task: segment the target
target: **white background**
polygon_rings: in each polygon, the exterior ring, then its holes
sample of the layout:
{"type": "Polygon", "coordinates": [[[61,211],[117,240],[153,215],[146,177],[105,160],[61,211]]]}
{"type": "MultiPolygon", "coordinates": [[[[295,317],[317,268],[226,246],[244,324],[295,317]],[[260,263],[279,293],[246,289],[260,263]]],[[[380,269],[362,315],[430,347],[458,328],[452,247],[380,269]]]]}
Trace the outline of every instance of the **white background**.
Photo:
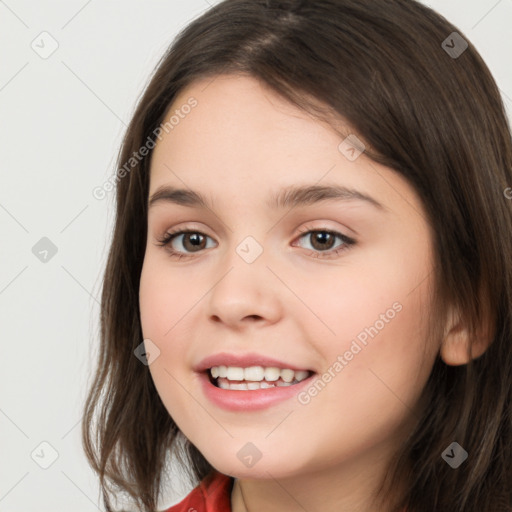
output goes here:
{"type": "MultiPolygon", "coordinates": [[[[103,184],[115,170],[115,161],[122,134],[151,70],[179,30],[210,6],[205,0],[167,1],[117,1],[83,0],[51,1],[0,0],[0,43],[2,50],[0,73],[0,138],[1,144],[0,231],[0,317],[2,352],[0,378],[0,511],[5,512],[55,511],[92,512],[101,510],[98,483],[83,454],[80,441],[80,421],[87,380],[96,356],[101,279],[109,244],[114,210],[113,191],[103,200],[94,199],[92,189],[103,184]],[[30,45],[45,30],[58,42],[58,48],[48,59],[42,59],[30,45]],[[48,237],[59,250],[46,264],[35,257],[31,248],[43,237],[48,237]],[[30,456],[36,448],[40,461],[51,456],[51,449],[38,446],[46,440],[59,455],[49,469],[42,469],[30,456]]],[[[512,24],[512,0],[435,0],[428,4],[461,29],[475,45],[492,71],[512,118],[512,40],[509,31],[512,24]]],[[[167,496],[161,507],[176,503],[190,490],[174,475],[175,490],[167,496]]]]}

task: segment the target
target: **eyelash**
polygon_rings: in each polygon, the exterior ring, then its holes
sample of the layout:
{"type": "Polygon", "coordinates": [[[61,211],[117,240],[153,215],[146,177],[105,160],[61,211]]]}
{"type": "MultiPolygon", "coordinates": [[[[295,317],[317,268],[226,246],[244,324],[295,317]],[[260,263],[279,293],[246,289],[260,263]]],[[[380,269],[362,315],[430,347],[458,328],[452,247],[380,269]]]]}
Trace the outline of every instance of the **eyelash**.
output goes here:
{"type": "MultiPolygon", "coordinates": [[[[335,249],[331,249],[327,251],[313,252],[308,255],[313,257],[323,259],[328,259],[348,250],[357,243],[354,239],[348,237],[336,231],[325,228],[316,228],[306,227],[299,230],[300,234],[299,239],[310,233],[326,233],[334,236],[342,240],[345,243],[340,247],[335,249]],[[329,256],[324,256],[325,253],[329,256]]],[[[158,239],[158,246],[165,247],[172,258],[179,259],[193,257],[195,254],[184,254],[172,248],[170,244],[175,237],[185,234],[199,234],[203,236],[209,237],[200,231],[191,229],[184,228],[168,232],[163,237],[158,239]]]]}

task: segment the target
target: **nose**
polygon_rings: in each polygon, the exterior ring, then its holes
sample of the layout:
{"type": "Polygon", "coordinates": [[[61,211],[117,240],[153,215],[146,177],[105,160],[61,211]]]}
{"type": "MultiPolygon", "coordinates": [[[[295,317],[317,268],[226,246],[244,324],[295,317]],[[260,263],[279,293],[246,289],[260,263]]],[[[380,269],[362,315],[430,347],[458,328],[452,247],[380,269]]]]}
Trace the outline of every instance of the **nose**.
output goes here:
{"type": "Polygon", "coordinates": [[[266,259],[262,256],[252,263],[248,263],[237,255],[229,260],[229,267],[215,283],[212,288],[208,300],[208,315],[212,321],[223,323],[231,328],[242,329],[257,322],[263,325],[275,323],[281,318],[283,311],[282,303],[284,292],[282,285],[267,265],[266,259]]]}

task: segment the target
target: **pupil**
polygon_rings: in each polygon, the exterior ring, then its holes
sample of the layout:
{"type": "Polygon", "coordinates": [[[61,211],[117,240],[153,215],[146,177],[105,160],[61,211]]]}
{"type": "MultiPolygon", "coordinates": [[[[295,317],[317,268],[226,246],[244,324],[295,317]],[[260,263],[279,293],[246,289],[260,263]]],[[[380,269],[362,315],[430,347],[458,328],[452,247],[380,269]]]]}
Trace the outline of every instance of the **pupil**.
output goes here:
{"type": "Polygon", "coordinates": [[[196,233],[191,233],[193,234],[187,234],[184,239],[184,243],[185,247],[187,244],[187,240],[189,240],[191,244],[192,248],[201,248],[201,237],[203,236],[196,233]]]}
{"type": "Polygon", "coordinates": [[[317,241],[320,240],[320,247],[315,247],[320,249],[324,249],[326,248],[321,246],[327,244],[326,239],[328,242],[330,238],[332,243],[332,236],[330,233],[322,232],[318,232],[314,235],[313,240],[313,246],[317,245],[317,241]]]}

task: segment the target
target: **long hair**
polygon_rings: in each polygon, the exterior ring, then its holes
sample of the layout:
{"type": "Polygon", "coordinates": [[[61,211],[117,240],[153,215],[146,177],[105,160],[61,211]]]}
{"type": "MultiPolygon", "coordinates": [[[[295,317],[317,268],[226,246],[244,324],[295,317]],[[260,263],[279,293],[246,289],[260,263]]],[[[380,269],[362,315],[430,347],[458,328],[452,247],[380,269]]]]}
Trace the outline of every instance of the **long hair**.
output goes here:
{"type": "Polygon", "coordinates": [[[512,510],[512,188],[512,144],[510,127],[499,90],[485,62],[465,35],[438,13],[414,0],[226,0],[205,12],[182,30],[159,63],[137,105],[119,152],[116,194],[116,219],[102,288],[100,342],[97,365],[85,405],[82,428],[84,450],[92,467],[98,473],[107,510],[112,510],[110,494],[119,491],[128,494],[144,512],[153,512],[157,507],[167,456],[177,457],[189,472],[190,483],[196,484],[213,469],[199,451],[183,436],[161,401],[148,370],[133,354],[142,339],[138,297],[147,232],[147,207],[151,150],[145,158],[129,160],[154,136],[175,96],[195,80],[226,74],[245,74],[260,80],[289,102],[324,120],[344,119],[365,144],[367,157],[400,173],[420,196],[434,235],[435,300],[429,313],[431,343],[441,343],[449,304],[456,307],[469,331],[472,344],[482,340],[483,326],[488,326],[489,347],[481,356],[461,366],[449,366],[438,356],[421,397],[421,417],[392,462],[380,490],[385,496],[399,482],[407,482],[401,504],[411,512],[503,512],[512,510]],[[470,454],[466,462],[454,470],[440,456],[455,439],[470,454]]]}

